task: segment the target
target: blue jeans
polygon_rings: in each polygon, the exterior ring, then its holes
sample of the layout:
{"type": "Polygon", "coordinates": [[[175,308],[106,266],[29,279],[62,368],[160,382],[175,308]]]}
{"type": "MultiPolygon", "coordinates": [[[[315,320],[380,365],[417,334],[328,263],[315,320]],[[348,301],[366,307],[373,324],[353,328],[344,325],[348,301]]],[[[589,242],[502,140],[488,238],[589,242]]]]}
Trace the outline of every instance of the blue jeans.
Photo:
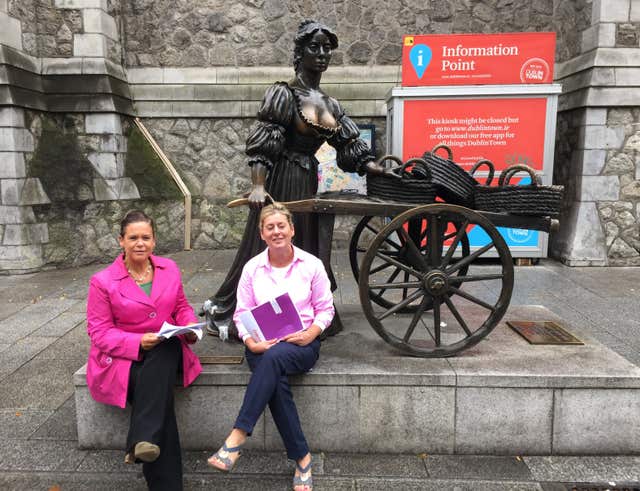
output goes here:
{"type": "Polygon", "coordinates": [[[307,346],[300,346],[285,342],[280,342],[273,346],[262,354],[255,354],[245,348],[245,355],[252,373],[237,420],[233,427],[246,431],[250,436],[256,423],[268,404],[275,424],[281,436],[289,458],[297,461],[308,453],[309,449],[301,427],[298,415],[289,384],[288,376],[307,372],[313,367],[319,356],[320,341],[316,339],[307,346]]]}

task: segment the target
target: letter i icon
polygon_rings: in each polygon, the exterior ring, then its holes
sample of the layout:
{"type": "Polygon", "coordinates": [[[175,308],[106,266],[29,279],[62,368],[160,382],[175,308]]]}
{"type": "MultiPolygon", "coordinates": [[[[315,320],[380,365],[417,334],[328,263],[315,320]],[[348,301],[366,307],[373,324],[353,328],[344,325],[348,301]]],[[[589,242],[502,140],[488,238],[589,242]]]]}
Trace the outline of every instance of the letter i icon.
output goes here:
{"type": "Polygon", "coordinates": [[[418,44],[413,46],[409,53],[409,58],[418,78],[422,78],[426,69],[430,62],[432,57],[432,53],[431,49],[427,46],[423,44],[418,44]]]}

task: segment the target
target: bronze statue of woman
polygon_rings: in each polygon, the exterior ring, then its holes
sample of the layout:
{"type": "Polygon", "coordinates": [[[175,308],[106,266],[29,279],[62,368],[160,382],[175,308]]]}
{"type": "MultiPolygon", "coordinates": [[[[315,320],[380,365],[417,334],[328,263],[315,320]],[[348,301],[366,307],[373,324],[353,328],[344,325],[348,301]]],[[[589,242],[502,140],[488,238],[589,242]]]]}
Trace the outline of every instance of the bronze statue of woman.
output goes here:
{"type": "MultiPolygon", "coordinates": [[[[338,46],[338,38],[332,29],[316,21],[306,20],[300,24],[294,40],[294,62],[295,76],[290,82],[277,82],[267,90],[258,113],[259,123],[247,138],[246,151],[251,172],[252,189],[249,196],[250,211],[243,237],[234,261],[222,285],[210,300],[215,308],[213,320],[216,325],[229,325],[235,308],[235,297],[238,281],[245,263],[266,247],[259,236],[257,224],[259,209],[264,205],[267,192],[277,201],[283,202],[313,198],[317,191],[318,162],[314,155],[323,143],[327,142],[337,150],[337,164],[343,171],[380,174],[388,172],[373,162],[374,156],[365,142],[360,139],[357,125],[347,116],[338,102],[320,89],[322,73],[328,68],[332,53],[338,46]]],[[[318,256],[318,216],[310,213],[294,213],[295,245],[318,256]]],[[[342,326],[337,315],[327,333],[336,333],[342,326]]],[[[216,334],[215,325],[209,333],[216,334]]],[[[333,284],[333,273],[328,271],[333,284]]]]}

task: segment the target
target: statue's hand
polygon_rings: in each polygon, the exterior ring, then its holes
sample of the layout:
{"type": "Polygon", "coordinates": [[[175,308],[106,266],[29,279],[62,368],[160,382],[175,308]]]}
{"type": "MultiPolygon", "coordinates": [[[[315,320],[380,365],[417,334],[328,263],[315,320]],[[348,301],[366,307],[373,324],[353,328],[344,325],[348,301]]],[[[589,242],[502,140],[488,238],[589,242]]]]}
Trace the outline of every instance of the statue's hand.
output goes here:
{"type": "Polygon", "coordinates": [[[380,176],[384,176],[398,179],[401,176],[396,172],[394,172],[395,167],[386,168],[375,162],[371,161],[365,164],[365,168],[366,172],[372,175],[380,176]]]}
{"type": "Polygon", "coordinates": [[[263,185],[255,185],[251,191],[248,197],[249,203],[250,208],[255,209],[261,209],[265,205],[266,197],[266,193],[263,185]]]}

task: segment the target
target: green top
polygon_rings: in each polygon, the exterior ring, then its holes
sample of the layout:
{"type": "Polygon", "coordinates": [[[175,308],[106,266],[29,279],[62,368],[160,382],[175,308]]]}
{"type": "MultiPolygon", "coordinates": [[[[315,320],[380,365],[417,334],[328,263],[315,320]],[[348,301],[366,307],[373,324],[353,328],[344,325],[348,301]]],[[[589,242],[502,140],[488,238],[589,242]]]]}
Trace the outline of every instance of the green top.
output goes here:
{"type": "Polygon", "coordinates": [[[151,292],[152,285],[152,281],[149,282],[141,284],[139,284],[140,288],[145,292],[147,296],[150,296],[151,292]]]}

